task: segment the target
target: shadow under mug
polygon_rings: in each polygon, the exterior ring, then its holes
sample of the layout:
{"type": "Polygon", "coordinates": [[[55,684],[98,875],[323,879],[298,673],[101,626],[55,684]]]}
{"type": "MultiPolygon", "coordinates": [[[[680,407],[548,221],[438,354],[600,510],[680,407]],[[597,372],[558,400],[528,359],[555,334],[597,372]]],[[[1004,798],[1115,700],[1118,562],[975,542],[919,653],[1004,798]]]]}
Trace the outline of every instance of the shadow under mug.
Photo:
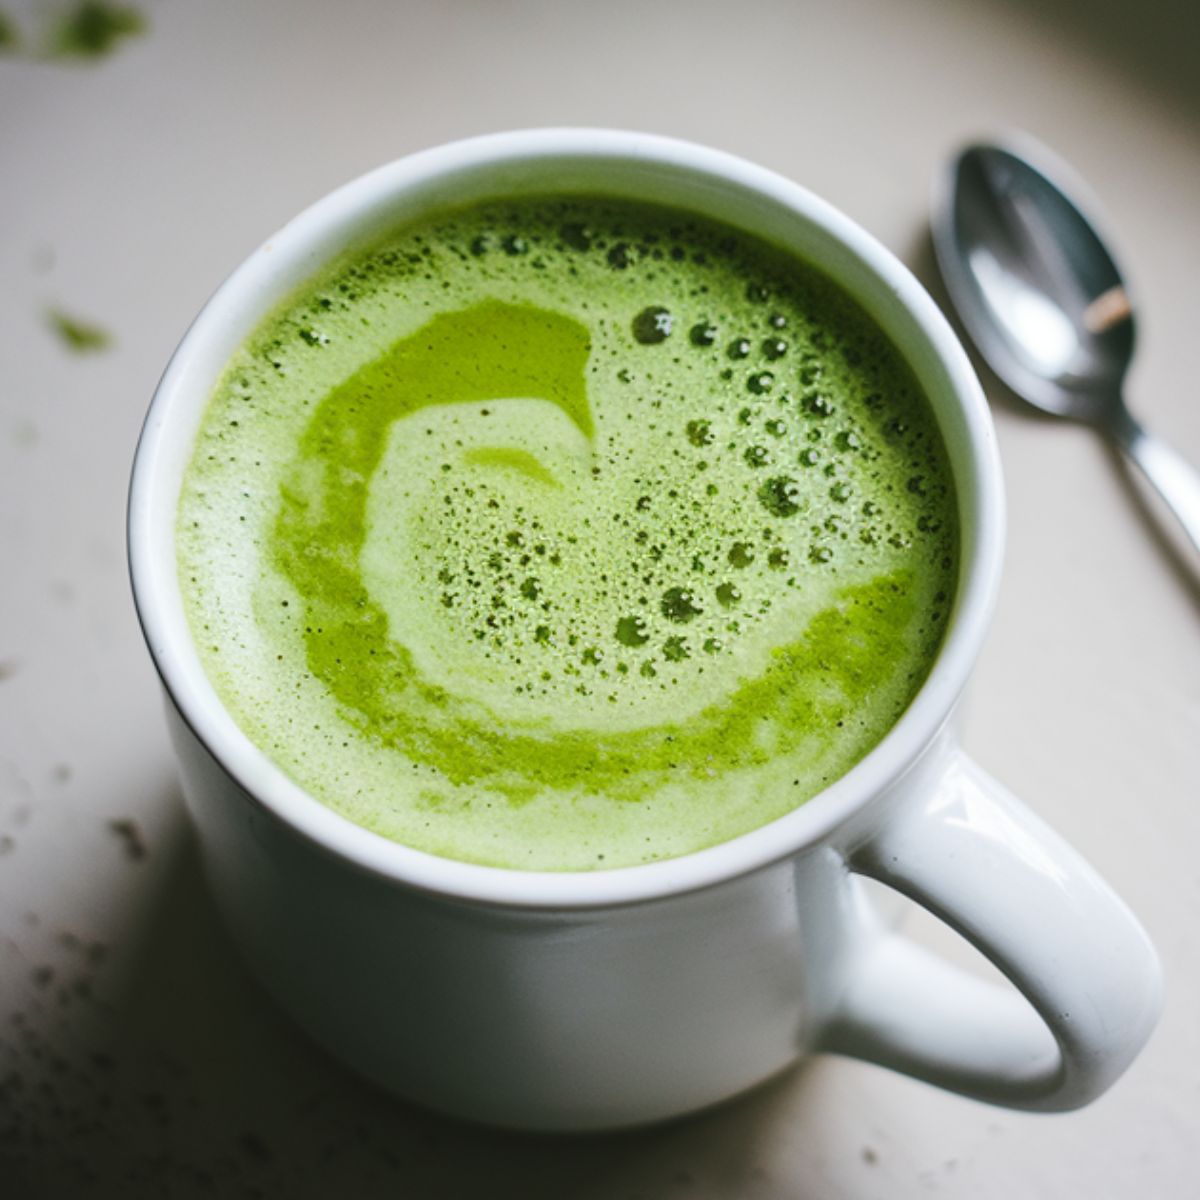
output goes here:
{"type": "Polygon", "coordinates": [[[671,1117],[728,1098],[816,1051],[858,1056],[981,1100],[1032,1110],[1066,1110],[1093,1100],[1125,1070],[1154,1028],[1162,999],[1157,957],[1136,919],[1081,857],[963,754],[946,725],[977,654],[994,599],[1002,555],[1003,497],[991,420],[968,360],[936,307],[902,264],[844,216],[791,181],[724,153],[657,136],[598,130],[536,130],[479,137],[420,153],[380,168],[320,200],[257,250],[214,295],[179,345],[154,396],[135,459],[129,509],[129,552],[136,605],[164,690],[188,803],[215,898],[253,970],[304,1029],[349,1065],[401,1095],[447,1113],[511,1127],[563,1130],[615,1127],[671,1117]],[[950,455],[962,532],[960,577],[950,626],[927,682],[885,739],[841,779],[796,811],[727,843],[664,862],[600,872],[523,872],[449,861],[390,842],[332,813],[287,777],[234,724],[204,675],[185,620],[173,539],[181,480],[204,407],[227,360],[262,318],[325,263],[387,229],[436,209],[490,198],[549,192],[601,193],[677,206],[746,230],[820,267],[855,298],[906,357],[932,405],[950,455]],[[864,896],[863,876],[908,895],[963,935],[1003,972],[1009,984],[985,983],[886,929],[864,896]]]}

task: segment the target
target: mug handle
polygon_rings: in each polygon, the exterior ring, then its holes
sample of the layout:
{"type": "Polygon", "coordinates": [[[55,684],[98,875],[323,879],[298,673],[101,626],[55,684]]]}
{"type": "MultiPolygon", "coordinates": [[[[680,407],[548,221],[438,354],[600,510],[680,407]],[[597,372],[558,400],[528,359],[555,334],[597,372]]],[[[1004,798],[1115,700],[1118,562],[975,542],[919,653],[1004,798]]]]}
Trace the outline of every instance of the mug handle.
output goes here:
{"type": "Polygon", "coordinates": [[[819,1048],[868,1060],[976,1099],[1032,1111],[1065,1111],[1090,1103],[1117,1079],[1145,1044],[1158,1018],[1162,1000],[1161,972],[1155,950],[1134,915],[1077,852],[951,742],[933,791],[903,795],[886,821],[847,853],[847,867],[907,895],[961,934],[1003,972],[1016,990],[979,979],[898,935],[871,927],[851,959],[847,982],[819,1048]]]}

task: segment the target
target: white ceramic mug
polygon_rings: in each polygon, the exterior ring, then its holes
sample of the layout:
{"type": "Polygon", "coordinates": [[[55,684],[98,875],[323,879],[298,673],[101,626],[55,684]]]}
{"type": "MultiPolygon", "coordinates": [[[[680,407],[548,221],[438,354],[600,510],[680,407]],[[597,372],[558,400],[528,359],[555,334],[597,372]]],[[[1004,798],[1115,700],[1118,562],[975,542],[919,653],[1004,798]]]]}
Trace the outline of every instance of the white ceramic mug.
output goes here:
{"type": "Polygon", "coordinates": [[[169,718],[208,877],[222,911],[252,967],[298,1023],[343,1060],[393,1091],[445,1112],[507,1126],[559,1130],[612,1127],[666,1118],[725,1099],[818,1050],[859,1056],[980,1099],[1032,1110],[1066,1110],[1094,1099],[1122,1073],[1151,1033],[1161,1004],[1160,968],[1146,935],[1124,905],[1072,849],[963,755],[946,725],[981,643],[997,585],[1002,551],[1002,490],[993,432],[976,377],[943,317],[907,270],[852,222],[792,182],[726,154],[650,135],[591,130],[544,130],[487,136],[416,154],[364,176],[315,204],[254,253],[215,294],[184,338],[156,392],[137,453],[129,509],[130,564],[140,620],[167,693],[169,718]],[[173,539],[180,482],[203,409],[225,362],[262,317],[323,263],[388,226],[436,208],[504,194],[596,191],[675,205],[742,227],[816,264],[856,297],[905,355],[931,401],[950,453],[962,528],[961,569],[952,621],[926,684],[883,742],[825,792],[771,824],[707,850],[655,864],[598,872],[535,873],[444,860],[388,841],[334,814],[288,779],[233,723],[204,675],[183,614],[173,539]],[[981,982],[888,930],[867,903],[860,877],[872,877],[915,899],[971,941],[1008,977],[1011,987],[981,982]]]}

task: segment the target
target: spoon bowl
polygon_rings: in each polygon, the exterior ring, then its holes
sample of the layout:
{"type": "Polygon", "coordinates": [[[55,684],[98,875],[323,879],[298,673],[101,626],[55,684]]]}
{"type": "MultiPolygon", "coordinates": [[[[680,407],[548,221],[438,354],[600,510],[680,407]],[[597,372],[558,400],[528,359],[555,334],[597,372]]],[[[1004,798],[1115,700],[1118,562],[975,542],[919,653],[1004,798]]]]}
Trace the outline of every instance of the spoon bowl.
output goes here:
{"type": "Polygon", "coordinates": [[[969,145],[951,160],[935,196],[931,227],[935,255],[952,302],[967,332],[991,370],[1016,396],[1041,411],[1093,425],[1111,438],[1143,473],[1175,513],[1194,544],[1200,551],[1200,476],[1188,462],[1143,429],[1125,407],[1121,389],[1135,349],[1134,309],[1124,278],[1097,227],[1071,196],[1085,190],[1048,152],[1027,139],[1018,143],[969,145]]]}

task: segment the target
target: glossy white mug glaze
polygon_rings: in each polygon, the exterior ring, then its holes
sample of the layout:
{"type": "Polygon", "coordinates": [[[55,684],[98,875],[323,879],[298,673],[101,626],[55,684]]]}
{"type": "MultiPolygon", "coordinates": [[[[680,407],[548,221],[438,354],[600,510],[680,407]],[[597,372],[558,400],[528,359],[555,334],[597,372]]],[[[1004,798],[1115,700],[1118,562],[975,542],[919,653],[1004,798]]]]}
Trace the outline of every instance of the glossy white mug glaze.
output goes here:
{"type": "Polygon", "coordinates": [[[939,311],[907,270],[852,222],[797,185],[735,157],[649,134],[588,130],[537,130],[479,137],[410,156],[352,182],[305,211],[250,257],[215,294],[184,338],[156,391],[137,452],[129,506],[130,565],[139,617],[167,695],[168,717],[208,877],[221,910],[253,969],[297,1022],[341,1059],[396,1093],[451,1114],[512,1127],[564,1130],[616,1127],[670,1117],[728,1098],[818,1050],[856,1055],[980,1099],[1032,1110],[1065,1110],[1091,1101],[1123,1072],[1153,1030],[1162,999],[1157,957],[1135,917],[1072,849],[963,755],[946,725],[981,644],[999,576],[1003,533],[1003,494],[991,421],[970,364],[939,311]],[[511,871],[442,859],[393,843],[336,815],[294,784],[235,726],[204,675],[184,617],[173,544],[180,482],[204,406],[226,361],[268,311],[327,261],[386,227],[443,205],[502,195],[583,189],[670,204],[744,228],[815,263],[857,299],[907,357],[933,406],[951,457],[962,529],[961,571],[954,612],[940,654],[918,696],[880,745],[825,792],[773,823],[708,850],[644,866],[588,873],[511,871]],[[906,893],[961,932],[1007,975],[1012,987],[981,982],[887,930],[864,897],[863,875],[906,893]]]}

